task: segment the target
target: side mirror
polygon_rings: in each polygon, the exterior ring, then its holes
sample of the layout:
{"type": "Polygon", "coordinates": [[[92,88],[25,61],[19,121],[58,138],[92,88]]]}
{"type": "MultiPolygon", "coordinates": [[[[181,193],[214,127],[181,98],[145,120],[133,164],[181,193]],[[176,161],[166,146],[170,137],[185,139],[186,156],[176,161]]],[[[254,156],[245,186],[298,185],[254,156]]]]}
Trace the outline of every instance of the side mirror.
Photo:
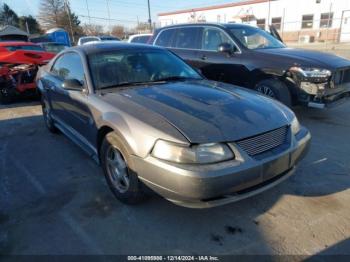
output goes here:
{"type": "Polygon", "coordinates": [[[231,55],[233,52],[233,48],[231,44],[227,43],[223,43],[219,45],[218,48],[218,52],[225,53],[231,55]]]}
{"type": "Polygon", "coordinates": [[[84,90],[83,89],[83,85],[79,80],[75,79],[67,79],[66,81],[65,79],[62,85],[63,88],[67,90],[80,91],[84,90]]]}

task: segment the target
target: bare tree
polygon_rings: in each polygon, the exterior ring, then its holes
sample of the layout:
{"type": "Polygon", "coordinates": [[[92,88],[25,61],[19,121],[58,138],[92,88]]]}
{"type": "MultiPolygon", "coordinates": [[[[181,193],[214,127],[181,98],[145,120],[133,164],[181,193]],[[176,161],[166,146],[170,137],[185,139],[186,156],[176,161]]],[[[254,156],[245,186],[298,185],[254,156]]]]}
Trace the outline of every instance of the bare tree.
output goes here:
{"type": "Polygon", "coordinates": [[[40,4],[41,3],[39,11],[39,15],[38,17],[42,28],[46,30],[57,27],[65,29],[66,31],[70,33],[71,40],[77,38],[83,34],[82,28],[80,25],[80,21],[77,15],[73,12],[72,12],[68,1],[62,0],[41,0],[40,4]]]}
{"type": "Polygon", "coordinates": [[[143,22],[140,23],[139,22],[135,29],[138,33],[145,33],[150,31],[149,28],[149,23],[143,22]]]}
{"type": "Polygon", "coordinates": [[[83,26],[83,30],[86,35],[103,35],[104,33],[104,31],[103,26],[102,26],[98,24],[84,24],[83,26]]]}
{"type": "Polygon", "coordinates": [[[124,26],[120,25],[116,25],[112,27],[111,33],[112,35],[117,37],[121,39],[125,37],[126,33],[125,31],[126,31],[124,26]]]}
{"type": "Polygon", "coordinates": [[[64,0],[41,0],[40,5],[39,13],[38,17],[41,25],[45,30],[52,28],[61,26],[60,25],[62,15],[65,10],[64,9],[64,0]]]}

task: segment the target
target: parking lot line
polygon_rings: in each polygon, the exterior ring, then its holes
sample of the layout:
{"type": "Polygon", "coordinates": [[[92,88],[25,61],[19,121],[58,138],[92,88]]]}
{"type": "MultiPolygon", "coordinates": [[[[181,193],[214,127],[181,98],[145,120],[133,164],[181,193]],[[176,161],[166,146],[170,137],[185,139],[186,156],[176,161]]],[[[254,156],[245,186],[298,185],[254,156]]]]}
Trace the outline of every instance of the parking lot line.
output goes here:
{"type": "MultiPolygon", "coordinates": [[[[74,233],[81,241],[81,242],[85,244],[93,254],[100,255],[104,254],[101,248],[97,244],[89,235],[79,224],[70,214],[65,211],[59,211],[59,215],[62,219],[71,229],[74,233]]],[[[20,172],[26,176],[33,187],[42,195],[48,194],[44,187],[35,176],[33,176],[29,170],[23,165],[17,161],[12,157],[10,157],[10,161],[13,163],[14,167],[18,169],[20,172]]]]}

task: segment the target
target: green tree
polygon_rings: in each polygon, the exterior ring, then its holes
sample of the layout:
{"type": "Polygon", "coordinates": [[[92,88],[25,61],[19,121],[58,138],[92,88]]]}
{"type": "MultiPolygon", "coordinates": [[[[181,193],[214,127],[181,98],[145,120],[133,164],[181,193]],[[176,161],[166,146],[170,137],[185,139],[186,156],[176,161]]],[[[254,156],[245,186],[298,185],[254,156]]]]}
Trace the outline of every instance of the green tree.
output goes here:
{"type": "Polygon", "coordinates": [[[27,27],[26,24],[28,24],[28,27],[30,34],[38,34],[42,33],[42,31],[38,22],[33,16],[29,15],[30,16],[23,16],[19,17],[19,28],[25,31],[27,31],[27,27]]]}
{"type": "Polygon", "coordinates": [[[0,24],[3,25],[10,25],[18,27],[19,21],[18,15],[6,4],[3,4],[0,8],[0,24]]]}
{"type": "Polygon", "coordinates": [[[57,27],[63,28],[68,32],[71,34],[71,39],[74,40],[72,39],[78,40],[76,39],[83,35],[83,29],[81,25],[81,22],[78,17],[75,13],[71,11],[70,7],[69,5],[65,7],[65,11],[61,14],[59,18],[59,22],[57,27]]]}

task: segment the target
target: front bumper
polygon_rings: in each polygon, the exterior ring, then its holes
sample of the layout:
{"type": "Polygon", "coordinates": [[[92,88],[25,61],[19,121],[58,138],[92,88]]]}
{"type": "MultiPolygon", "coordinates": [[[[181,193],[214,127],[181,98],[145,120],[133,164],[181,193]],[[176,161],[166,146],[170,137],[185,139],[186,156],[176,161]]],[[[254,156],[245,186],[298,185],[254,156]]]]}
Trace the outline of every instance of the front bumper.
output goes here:
{"type": "Polygon", "coordinates": [[[255,158],[249,156],[237,146],[234,147],[236,160],[228,161],[220,163],[208,165],[187,165],[171,163],[157,159],[151,156],[144,158],[133,157],[133,162],[135,170],[138,174],[139,178],[149,187],[162,196],[178,205],[195,208],[206,208],[234,202],[255,195],[276,185],[292,175],[299,160],[303,158],[308,149],[311,136],[307,129],[303,128],[296,136],[291,136],[291,141],[287,148],[283,147],[266,153],[263,157],[255,158]]]}
{"type": "Polygon", "coordinates": [[[313,85],[315,86],[320,85],[324,86],[324,90],[318,91],[320,92],[315,92],[316,87],[310,93],[308,89],[307,92],[301,88],[299,89],[298,98],[299,102],[309,107],[318,108],[322,109],[336,106],[345,102],[350,96],[350,84],[344,84],[331,87],[329,83],[320,84],[308,83],[311,87],[313,85]]]}

